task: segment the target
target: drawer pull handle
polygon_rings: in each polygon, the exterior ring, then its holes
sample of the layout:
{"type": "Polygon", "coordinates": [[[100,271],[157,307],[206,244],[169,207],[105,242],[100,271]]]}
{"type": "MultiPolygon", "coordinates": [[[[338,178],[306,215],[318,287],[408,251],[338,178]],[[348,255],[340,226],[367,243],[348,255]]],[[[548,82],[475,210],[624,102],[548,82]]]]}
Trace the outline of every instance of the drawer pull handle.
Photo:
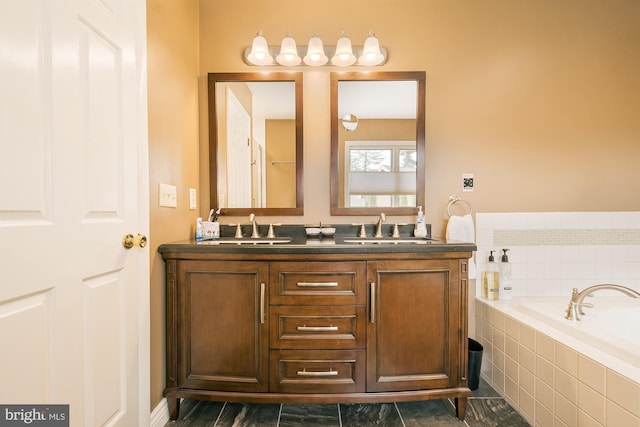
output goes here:
{"type": "Polygon", "coordinates": [[[297,286],[300,287],[336,287],[338,286],[338,282],[297,282],[297,286]]]}
{"type": "Polygon", "coordinates": [[[371,282],[370,285],[370,323],[375,323],[375,315],[376,303],[375,286],[375,282],[371,282]]]}
{"type": "Polygon", "coordinates": [[[266,289],[265,283],[260,283],[260,323],[263,324],[265,323],[265,287],[266,289]]]}
{"type": "Polygon", "coordinates": [[[297,375],[300,376],[316,377],[333,376],[337,376],[339,372],[332,369],[328,371],[318,371],[310,372],[305,369],[301,371],[297,371],[297,375]]]}
{"type": "Polygon", "coordinates": [[[297,329],[299,331],[338,331],[338,326],[319,326],[315,327],[309,326],[303,325],[305,326],[298,326],[297,329]]]}

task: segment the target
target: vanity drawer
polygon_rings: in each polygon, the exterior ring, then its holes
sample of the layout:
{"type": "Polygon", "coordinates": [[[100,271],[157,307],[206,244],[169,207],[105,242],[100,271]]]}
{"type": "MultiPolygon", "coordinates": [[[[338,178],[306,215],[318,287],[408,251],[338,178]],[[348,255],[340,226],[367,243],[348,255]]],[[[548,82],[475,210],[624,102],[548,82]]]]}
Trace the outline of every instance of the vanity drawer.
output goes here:
{"type": "Polygon", "coordinates": [[[288,349],[343,349],[364,348],[366,337],[366,321],[365,306],[271,306],[270,311],[270,347],[288,349]]]}
{"type": "Polygon", "coordinates": [[[366,298],[366,262],[273,262],[271,266],[270,275],[271,290],[270,301],[272,305],[334,305],[365,304],[366,298]]]}
{"type": "Polygon", "coordinates": [[[365,350],[331,350],[315,351],[293,350],[272,350],[270,354],[270,391],[285,393],[349,393],[365,391],[365,350]]]}

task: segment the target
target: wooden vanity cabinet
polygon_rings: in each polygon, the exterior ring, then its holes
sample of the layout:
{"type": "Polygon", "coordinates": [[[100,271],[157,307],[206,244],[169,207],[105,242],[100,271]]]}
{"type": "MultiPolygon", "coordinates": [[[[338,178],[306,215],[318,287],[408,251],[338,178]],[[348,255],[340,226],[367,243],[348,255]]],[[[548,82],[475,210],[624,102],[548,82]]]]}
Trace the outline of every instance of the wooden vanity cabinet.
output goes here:
{"type": "Polygon", "coordinates": [[[173,320],[168,326],[169,348],[168,361],[170,365],[168,382],[171,386],[183,389],[228,391],[233,392],[268,392],[268,359],[269,325],[266,313],[268,301],[266,285],[268,278],[268,262],[262,262],[181,260],[168,262],[168,305],[169,309],[168,320],[173,320]],[[176,277],[171,278],[173,269],[176,277]]]}
{"type": "Polygon", "coordinates": [[[463,347],[460,334],[465,328],[466,318],[461,311],[461,298],[458,273],[458,262],[449,260],[416,261],[376,261],[368,263],[367,279],[370,285],[371,305],[367,341],[367,391],[371,392],[440,389],[458,386],[460,379],[457,368],[460,364],[459,356],[463,347]]]}
{"type": "Polygon", "coordinates": [[[455,398],[457,416],[463,420],[467,398],[472,395],[467,385],[467,262],[470,252],[440,252],[425,254],[253,254],[197,253],[193,255],[188,252],[164,253],[167,269],[167,387],[165,391],[172,420],[177,418],[180,398],[267,403],[365,403],[455,398]]]}
{"type": "Polygon", "coordinates": [[[270,268],[270,312],[271,320],[270,365],[270,391],[278,393],[296,393],[305,394],[366,392],[365,376],[366,360],[365,356],[366,334],[366,305],[367,293],[365,283],[366,263],[361,261],[329,262],[316,261],[312,262],[272,262],[270,268]]]}

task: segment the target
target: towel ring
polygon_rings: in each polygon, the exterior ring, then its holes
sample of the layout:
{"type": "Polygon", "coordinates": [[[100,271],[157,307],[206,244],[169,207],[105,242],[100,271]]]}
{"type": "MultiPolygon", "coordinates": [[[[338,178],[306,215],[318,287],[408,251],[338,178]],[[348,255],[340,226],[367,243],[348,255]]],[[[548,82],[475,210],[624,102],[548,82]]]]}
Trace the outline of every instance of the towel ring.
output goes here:
{"type": "Polygon", "coordinates": [[[473,213],[472,208],[469,202],[457,196],[453,195],[449,197],[449,202],[447,208],[447,212],[449,219],[451,216],[451,211],[450,211],[452,206],[457,203],[464,204],[468,210],[468,214],[472,214],[473,213]]]}

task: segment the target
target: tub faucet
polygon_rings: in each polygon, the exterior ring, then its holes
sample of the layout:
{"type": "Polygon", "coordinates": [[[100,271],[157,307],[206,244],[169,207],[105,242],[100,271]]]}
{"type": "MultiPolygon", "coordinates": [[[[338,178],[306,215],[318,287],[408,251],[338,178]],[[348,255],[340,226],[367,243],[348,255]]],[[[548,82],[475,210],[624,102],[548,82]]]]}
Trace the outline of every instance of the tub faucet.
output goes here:
{"type": "Polygon", "coordinates": [[[566,314],[565,318],[569,320],[580,320],[579,316],[585,314],[582,307],[593,307],[593,304],[583,302],[584,298],[588,296],[593,296],[593,291],[604,290],[614,290],[634,298],[640,298],[640,293],[630,288],[624,286],[613,284],[600,284],[591,286],[579,292],[577,288],[573,288],[571,299],[566,314]]]}
{"type": "Polygon", "coordinates": [[[251,213],[249,216],[249,220],[251,223],[252,227],[252,231],[251,238],[259,238],[261,237],[258,230],[258,226],[255,214],[251,213]]]}
{"type": "Polygon", "coordinates": [[[383,237],[382,234],[382,224],[386,219],[386,217],[384,213],[380,213],[380,215],[377,222],[375,235],[374,236],[375,238],[379,238],[383,237]]]}

